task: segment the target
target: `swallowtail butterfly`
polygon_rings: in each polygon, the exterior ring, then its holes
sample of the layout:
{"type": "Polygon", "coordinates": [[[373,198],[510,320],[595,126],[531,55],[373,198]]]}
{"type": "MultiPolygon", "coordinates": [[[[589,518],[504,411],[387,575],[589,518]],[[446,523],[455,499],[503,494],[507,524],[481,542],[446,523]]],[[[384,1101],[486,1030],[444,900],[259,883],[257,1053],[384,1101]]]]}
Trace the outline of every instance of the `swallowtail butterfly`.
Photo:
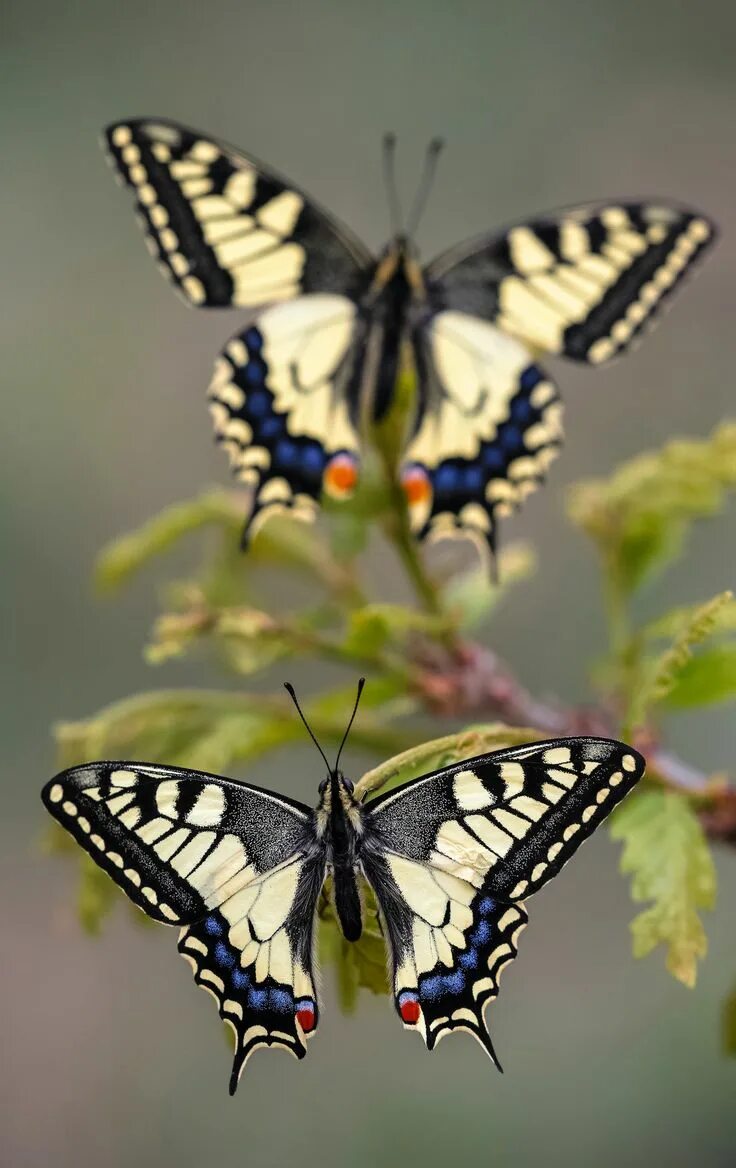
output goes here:
{"type": "Polygon", "coordinates": [[[399,471],[418,538],[469,535],[483,549],[495,547],[495,527],[540,484],[562,441],[562,408],[556,386],[536,360],[540,351],[598,365],[628,348],[714,238],[714,226],[700,212],[662,200],[618,200],[580,205],[460,244],[421,269],[412,239],[440,143],[430,144],[424,182],[403,230],[393,175],[393,138],[387,138],[385,159],[396,234],[376,259],[357,237],[293,185],[244,152],[169,120],[146,118],[110,125],[104,141],[119,176],[133,190],[150,251],[188,304],[204,307],[241,307],[248,310],[247,324],[224,346],[208,392],[215,431],[239,480],[253,490],[244,540],[277,510],[311,520],[323,494],[346,498],[357,484],[365,421],[381,422],[393,401],[398,368],[405,353],[411,353],[418,380],[416,410],[399,471]]]}
{"type": "Polygon", "coordinates": [[[449,766],[364,802],[363,792],[339,771],[340,752],[321,784],[316,809],[249,784],[198,771],[134,762],[95,762],[69,769],[48,782],[41,797],[50,812],[149,918],[180,928],[178,948],[193,968],[195,981],[215,997],[220,1014],[236,1034],[231,1095],[250,1054],[258,1047],[279,1046],[301,1059],[320,1018],[312,964],[316,908],[328,875],[339,926],[349,943],[361,938],[363,911],[360,888],[364,880],[372,888],[391,963],[395,1008],[406,1029],[419,1031],[430,1050],[451,1030],[469,1031],[499,1066],[483,1017],[485,1005],[497,996],[500,971],[516,956],[518,935],[527,923],[525,900],[548,882],[642,776],[645,760],[627,745],[606,739],[581,736],[501,750],[449,766]]]}

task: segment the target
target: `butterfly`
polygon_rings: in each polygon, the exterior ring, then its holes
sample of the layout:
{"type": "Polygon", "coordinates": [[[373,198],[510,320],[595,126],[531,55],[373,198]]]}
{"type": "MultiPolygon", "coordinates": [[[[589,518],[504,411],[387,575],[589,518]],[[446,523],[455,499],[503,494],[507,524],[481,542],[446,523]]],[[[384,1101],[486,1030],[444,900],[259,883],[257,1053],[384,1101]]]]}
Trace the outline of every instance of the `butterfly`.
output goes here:
{"type": "Polygon", "coordinates": [[[552,878],[644,773],[644,758],[621,742],[592,737],[566,738],[500,750],[442,768],[371,799],[339,769],[340,756],[358,705],[363,681],[335,763],[331,766],[304,718],[292,688],[286,685],[327,767],[316,809],[253,785],[194,770],[134,762],[92,762],[60,773],[46,785],[41,796],[48,810],[141,910],[158,922],[180,926],[178,949],[193,968],[196,983],[211,993],[236,1039],[229,1093],[234,1093],[247,1058],[258,1047],[279,1047],[302,1059],[319,1020],[313,957],[316,911],[327,880],[337,919],[348,943],[360,940],[365,912],[362,883],[371,887],[390,960],[395,1008],[405,1028],[420,1032],[430,1050],[450,1031],[472,1033],[500,1069],[483,1017],[485,1005],[497,996],[500,973],[517,954],[517,939],[528,920],[524,901],[552,878]]]}
{"type": "Polygon", "coordinates": [[[536,358],[539,351],[593,364],[605,363],[632,343],[715,236],[715,226],[701,213],[666,201],[617,200],[577,206],[462,243],[421,268],[413,239],[441,143],[430,143],[423,181],[404,229],[394,181],[394,139],[387,135],[384,158],[395,234],[379,257],[306,194],[254,158],[222,142],[165,119],[145,118],[115,124],[106,129],[105,145],[119,177],[132,188],[150,252],[188,304],[203,307],[241,307],[248,310],[247,324],[224,346],[208,391],[215,432],[239,481],[252,489],[243,545],[269,516],[281,511],[308,520],[314,518],[323,495],[342,500],[353,492],[359,480],[363,433],[390,411],[401,361],[410,352],[417,379],[416,403],[398,474],[407,500],[411,525],[419,539],[469,535],[483,551],[494,551],[497,525],[541,483],[562,442],[562,407],[557,389],[536,358]]]}

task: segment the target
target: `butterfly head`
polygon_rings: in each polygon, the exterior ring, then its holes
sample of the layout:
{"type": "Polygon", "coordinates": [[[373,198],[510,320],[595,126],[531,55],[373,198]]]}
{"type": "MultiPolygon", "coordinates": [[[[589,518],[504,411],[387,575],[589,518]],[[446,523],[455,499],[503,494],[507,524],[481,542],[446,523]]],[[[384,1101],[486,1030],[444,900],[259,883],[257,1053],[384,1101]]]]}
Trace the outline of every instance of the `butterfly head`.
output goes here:
{"type": "Polygon", "coordinates": [[[348,814],[359,805],[354,797],[354,785],[351,779],[347,778],[339,768],[340,757],[356,715],[361,696],[365,683],[365,678],[360,678],[353,710],[338,750],[334,765],[331,766],[322,748],[308,723],[296,697],[293,687],[290,683],[285,683],[285,687],[291,698],[303,723],[325,762],[328,773],[319,785],[320,810],[329,814],[331,808],[337,809],[339,805],[348,814]]]}

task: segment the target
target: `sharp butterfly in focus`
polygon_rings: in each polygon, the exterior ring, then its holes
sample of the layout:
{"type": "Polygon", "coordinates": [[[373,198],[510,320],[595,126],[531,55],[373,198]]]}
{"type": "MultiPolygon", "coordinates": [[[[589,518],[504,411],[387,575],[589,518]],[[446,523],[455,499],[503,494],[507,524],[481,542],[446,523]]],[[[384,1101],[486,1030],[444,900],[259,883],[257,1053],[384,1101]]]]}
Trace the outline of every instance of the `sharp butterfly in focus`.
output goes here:
{"type": "Polygon", "coordinates": [[[110,126],[105,142],[120,177],[133,189],[151,253],[188,303],[203,307],[242,307],[250,310],[245,326],[229,341],[216,364],[208,395],[217,438],[226,450],[237,478],[253,490],[244,540],[277,510],[311,520],[323,494],[346,498],[358,483],[363,432],[391,408],[400,365],[409,353],[417,376],[416,404],[398,473],[408,502],[412,527],[419,538],[467,535],[493,552],[497,524],[540,484],[562,441],[562,409],[557,388],[536,359],[540,351],[598,365],[627,349],[715,236],[713,224],[697,211],[662,200],[612,200],[573,207],[459,244],[421,268],[412,237],[426,198],[440,142],[430,144],[423,181],[411,212],[402,226],[394,178],[392,137],[386,139],[384,159],[395,235],[378,258],[355,235],[294,186],[242,151],[170,121],[147,117],[110,126]]]}
{"type": "Polygon", "coordinates": [[[517,937],[528,921],[524,901],[548,882],[643,775],[645,759],[621,742],[591,737],[561,739],[505,749],[448,766],[370,800],[339,769],[340,754],[357,709],[362,681],[353,714],[332,767],[314,739],[327,767],[315,808],[242,782],[192,770],[135,762],[92,762],[63,772],[47,783],[42,796],[47,809],[140,909],[158,922],[180,926],[178,949],[192,966],[196,983],[210,992],[235,1035],[231,1095],[250,1054],[258,1047],[280,1047],[301,1059],[319,1018],[313,961],[316,910],[326,879],[339,924],[348,943],[360,940],[366,910],[362,882],[372,887],[392,969],[394,1005],[405,1028],[420,1032],[430,1050],[450,1031],[469,1031],[499,1066],[484,1020],[485,1005],[497,996],[500,971],[517,955],[517,937]]]}

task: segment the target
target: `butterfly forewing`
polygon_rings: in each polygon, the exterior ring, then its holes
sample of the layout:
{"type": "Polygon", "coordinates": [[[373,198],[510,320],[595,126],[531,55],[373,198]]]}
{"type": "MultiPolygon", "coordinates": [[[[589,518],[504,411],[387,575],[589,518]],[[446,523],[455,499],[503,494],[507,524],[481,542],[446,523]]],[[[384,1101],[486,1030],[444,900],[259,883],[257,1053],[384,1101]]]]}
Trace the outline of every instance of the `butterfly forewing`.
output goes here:
{"type": "Polygon", "coordinates": [[[217,140],[165,119],[149,118],[117,123],[106,129],[106,145],[117,171],[132,189],[152,253],[189,304],[206,307],[265,305],[313,291],[359,292],[365,282],[362,270],[370,263],[370,254],[354,235],[328,215],[297,188],[254,159],[217,140]]]}
{"type": "Polygon", "coordinates": [[[161,923],[183,925],[178,948],[194,968],[196,982],[215,996],[221,1016],[235,1029],[236,1045],[231,1091],[251,1050],[262,1045],[279,1045],[302,1058],[305,1036],[316,1027],[317,1006],[312,974],[312,936],[316,901],[324,876],[324,858],[314,844],[310,809],[275,794],[199,772],[135,763],[94,763],[66,771],[48,783],[42,795],[46,807],[138,906],[161,923]]]}
{"type": "Polygon", "coordinates": [[[458,246],[437,257],[425,270],[431,298],[438,308],[452,308],[494,321],[499,327],[538,349],[599,365],[627,348],[717,236],[713,224],[698,212],[662,201],[614,201],[570,208],[458,246]]]}
{"type": "Polygon", "coordinates": [[[527,919],[522,901],[545,884],[643,775],[644,759],[630,748],[608,739],[564,739],[498,752],[437,771],[365,805],[370,814],[363,852],[364,873],[375,892],[393,953],[395,1005],[405,1025],[418,1028],[431,1048],[449,1029],[467,1029],[495,1056],[483,1023],[482,1006],[497,994],[500,971],[516,954],[516,940],[527,919]]]}

